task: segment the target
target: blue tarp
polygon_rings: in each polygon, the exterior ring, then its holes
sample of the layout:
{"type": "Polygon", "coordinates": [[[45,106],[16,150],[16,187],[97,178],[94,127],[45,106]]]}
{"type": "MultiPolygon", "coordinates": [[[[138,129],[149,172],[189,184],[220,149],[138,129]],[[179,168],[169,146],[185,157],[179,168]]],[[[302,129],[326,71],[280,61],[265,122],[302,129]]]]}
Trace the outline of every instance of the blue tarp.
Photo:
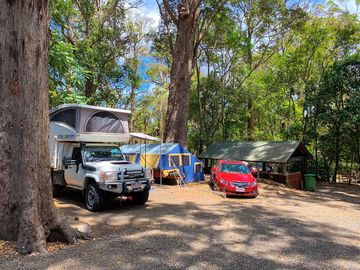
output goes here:
{"type": "Polygon", "coordinates": [[[179,144],[164,143],[166,144],[143,144],[125,145],[121,147],[122,153],[128,157],[132,155],[133,157],[133,162],[140,163],[141,158],[140,154],[150,160],[155,160],[156,161],[152,168],[152,169],[163,170],[168,170],[178,168],[184,176],[184,182],[194,182],[204,180],[204,176],[203,167],[202,161],[188,151],[179,144]]]}

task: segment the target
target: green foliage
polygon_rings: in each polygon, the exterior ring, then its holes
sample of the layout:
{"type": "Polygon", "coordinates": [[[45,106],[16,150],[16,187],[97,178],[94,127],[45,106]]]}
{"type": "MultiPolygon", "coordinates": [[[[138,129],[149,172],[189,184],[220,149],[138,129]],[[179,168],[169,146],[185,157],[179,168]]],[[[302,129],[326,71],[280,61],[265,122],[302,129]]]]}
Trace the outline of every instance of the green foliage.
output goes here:
{"type": "Polygon", "coordinates": [[[49,53],[49,64],[50,86],[51,89],[54,90],[74,89],[81,88],[82,84],[80,78],[83,77],[86,72],[77,62],[74,56],[73,52],[75,49],[73,45],[68,43],[64,42],[59,33],[54,31],[52,34],[52,38],[49,45],[50,46],[49,53]]]}
{"type": "MultiPolygon", "coordinates": [[[[308,9],[299,1],[291,1],[286,4],[280,0],[271,1],[265,0],[230,0],[216,13],[219,1],[203,0],[201,18],[196,34],[201,37],[195,61],[191,89],[188,143],[190,150],[199,153],[214,141],[265,140],[302,140],[315,156],[311,171],[320,173],[325,180],[333,179],[339,170],[360,166],[360,106],[359,59],[360,25],[358,16],[345,10],[334,1],[330,1],[325,5],[313,5],[308,9]]],[[[140,16],[125,9],[129,2],[124,0],[111,0],[103,2],[88,0],[55,0],[50,2],[51,20],[51,37],[49,53],[50,106],[66,103],[84,103],[115,107],[123,106],[132,110],[131,127],[135,130],[161,137],[164,129],[169,81],[169,72],[172,60],[171,49],[175,39],[173,23],[161,23],[157,31],[149,31],[148,21],[140,16]]],[[[179,0],[169,1],[171,7],[175,10],[179,0]]]]}
{"type": "Polygon", "coordinates": [[[105,103],[113,106],[117,104],[118,94],[121,88],[120,85],[123,80],[123,67],[119,63],[119,59],[124,56],[126,52],[125,13],[125,1],[111,0],[103,2],[99,2],[90,0],[55,0],[50,2],[51,21],[50,26],[52,37],[50,44],[49,54],[50,86],[53,93],[56,91],[61,92],[59,95],[51,95],[50,98],[55,97],[63,97],[63,103],[72,100],[80,100],[92,104],[98,104],[105,103]],[[86,100],[82,99],[85,95],[86,100]],[[70,96],[66,96],[68,92],[70,96]]]}
{"type": "Polygon", "coordinates": [[[357,54],[343,60],[335,62],[331,68],[325,73],[317,96],[323,101],[317,105],[319,123],[326,128],[326,133],[320,136],[319,141],[319,150],[323,156],[327,157],[328,164],[331,168],[334,174],[333,180],[335,180],[336,175],[341,166],[341,161],[349,163],[354,162],[355,157],[360,162],[359,144],[360,140],[359,130],[360,124],[359,118],[360,108],[359,100],[360,90],[360,56],[357,54]]]}
{"type": "Polygon", "coordinates": [[[141,97],[136,104],[137,109],[136,109],[134,117],[135,121],[134,125],[134,129],[139,132],[144,132],[142,133],[149,134],[161,138],[162,136],[164,126],[166,111],[166,107],[168,90],[161,87],[156,87],[141,97]]]}
{"type": "Polygon", "coordinates": [[[356,16],[343,11],[337,6],[329,9],[316,7],[314,14],[295,6],[288,8],[282,6],[281,2],[257,1],[231,1],[231,7],[218,15],[206,34],[201,45],[201,55],[198,62],[202,72],[198,80],[194,80],[191,94],[189,130],[189,146],[193,152],[201,152],[208,145],[215,141],[240,140],[248,140],[248,121],[251,116],[253,123],[253,140],[294,140],[303,141],[314,154],[319,171],[327,181],[334,176],[336,159],[335,152],[339,152],[337,166],[359,162],[359,97],[355,89],[360,87],[359,81],[352,82],[352,92],[349,79],[354,77],[347,72],[341,71],[351,54],[355,54],[359,47],[360,24],[356,16]],[[339,91],[345,91],[344,110],[337,111],[336,103],[339,102],[339,91]],[[275,38],[271,42],[268,37],[270,32],[275,38]],[[340,124],[340,132],[335,132],[340,124]],[[280,30],[275,33],[271,28],[280,30]],[[297,14],[294,18],[289,15],[297,14]],[[252,101],[251,107],[248,100],[252,101]]]}

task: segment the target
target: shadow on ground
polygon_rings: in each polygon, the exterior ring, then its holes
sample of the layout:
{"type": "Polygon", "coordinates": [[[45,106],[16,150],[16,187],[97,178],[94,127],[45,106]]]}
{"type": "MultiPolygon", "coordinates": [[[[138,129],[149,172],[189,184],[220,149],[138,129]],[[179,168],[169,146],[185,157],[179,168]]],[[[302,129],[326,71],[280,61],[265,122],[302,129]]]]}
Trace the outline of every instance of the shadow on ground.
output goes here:
{"type": "MultiPolygon", "coordinates": [[[[343,205],[337,205],[333,204],[332,207],[346,209],[350,205],[356,209],[360,210],[360,185],[336,184],[322,182],[318,182],[316,192],[297,191],[288,188],[284,189],[280,189],[275,193],[267,194],[268,197],[274,197],[289,200],[295,202],[297,201],[324,204],[322,203],[330,204],[334,202],[339,202],[343,205]]],[[[275,186],[274,189],[278,189],[275,186]]]]}
{"type": "MultiPolygon", "coordinates": [[[[4,265],[11,268],[25,266],[30,269],[183,269],[348,269],[360,269],[360,249],[359,222],[346,228],[333,223],[302,219],[292,211],[282,210],[261,204],[233,199],[221,199],[215,204],[201,204],[187,201],[180,203],[152,203],[142,206],[136,206],[126,201],[116,200],[109,202],[107,211],[95,214],[65,205],[74,202],[83,208],[83,202],[72,194],[61,197],[62,211],[74,216],[81,214],[83,218],[97,218],[97,222],[106,232],[99,238],[78,246],[73,246],[50,255],[24,258],[20,261],[11,261],[4,265]],[[111,226],[115,217],[118,224],[111,226]]],[[[275,192],[269,195],[285,201],[306,200],[314,205],[336,199],[358,206],[357,193],[348,195],[338,191],[334,192],[325,188],[310,197],[286,192],[279,194],[275,192]]]]}

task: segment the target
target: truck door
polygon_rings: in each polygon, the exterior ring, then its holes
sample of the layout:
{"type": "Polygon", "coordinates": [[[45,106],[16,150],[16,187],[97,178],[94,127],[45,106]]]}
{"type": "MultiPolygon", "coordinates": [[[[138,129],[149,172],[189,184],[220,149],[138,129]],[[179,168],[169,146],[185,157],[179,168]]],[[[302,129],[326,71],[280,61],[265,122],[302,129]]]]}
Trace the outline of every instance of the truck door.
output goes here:
{"type": "Polygon", "coordinates": [[[73,147],[72,152],[72,160],[73,160],[77,161],[75,165],[68,165],[65,169],[65,180],[68,185],[77,188],[82,188],[84,180],[85,174],[81,164],[82,164],[82,158],[81,151],[80,147],[73,147]]]}

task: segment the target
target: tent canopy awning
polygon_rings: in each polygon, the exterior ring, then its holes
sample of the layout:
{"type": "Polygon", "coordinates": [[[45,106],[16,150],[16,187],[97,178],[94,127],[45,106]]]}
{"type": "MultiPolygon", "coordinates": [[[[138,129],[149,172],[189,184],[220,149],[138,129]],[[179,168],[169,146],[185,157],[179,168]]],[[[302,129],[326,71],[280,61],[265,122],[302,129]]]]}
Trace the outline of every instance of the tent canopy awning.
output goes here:
{"type": "Polygon", "coordinates": [[[200,159],[214,159],[218,160],[222,159],[229,160],[240,160],[258,162],[287,163],[291,157],[297,156],[301,156],[307,159],[311,159],[312,155],[302,143],[297,141],[274,142],[272,141],[260,141],[256,142],[223,142],[215,143],[212,145],[204,152],[200,155],[200,159]]]}
{"type": "Polygon", "coordinates": [[[147,141],[161,141],[161,139],[145,134],[141,133],[130,133],[130,137],[135,139],[147,141]]]}
{"type": "Polygon", "coordinates": [[[157,154],[157,155],[170,153],[177,145],[178,144],[168,143],[164,143],[162,144],[145,144],[125,145],[121,146],[122,152],[125,154],[135,154],[142,153],[153,154],[157,154]]]}

